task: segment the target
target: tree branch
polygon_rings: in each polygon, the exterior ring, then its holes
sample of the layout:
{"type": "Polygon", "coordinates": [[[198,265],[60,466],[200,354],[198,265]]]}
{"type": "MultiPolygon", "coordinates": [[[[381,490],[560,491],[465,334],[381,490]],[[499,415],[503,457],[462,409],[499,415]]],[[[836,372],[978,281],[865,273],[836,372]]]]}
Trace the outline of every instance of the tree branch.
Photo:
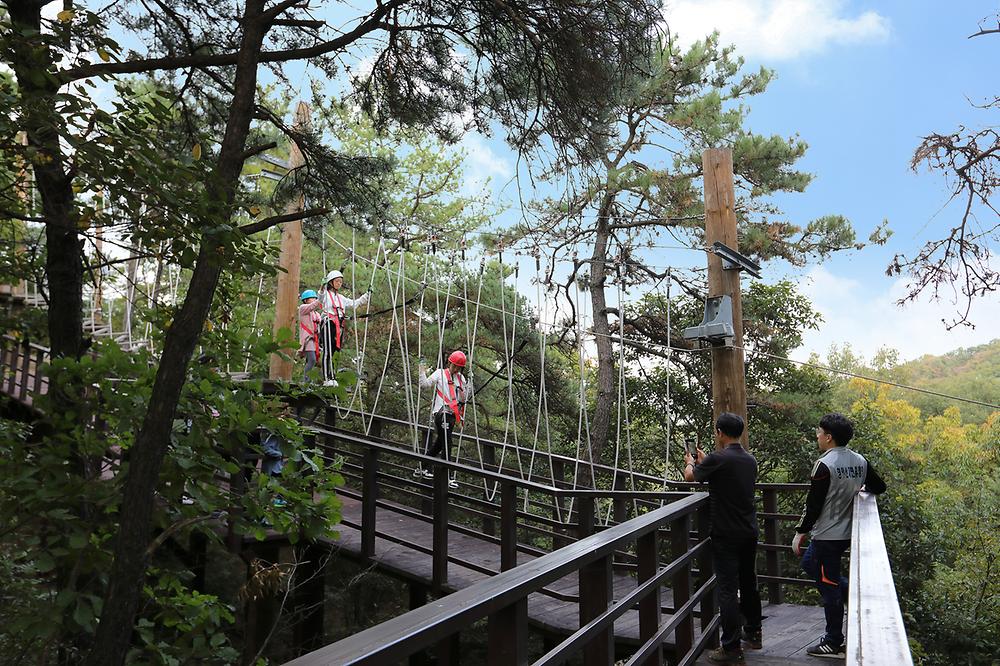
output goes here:
{"type": "Polygon", "coordinates": [[[277,224],[294,221],[325,214],[332,211],[328,208],[322,207],[320,208],[313,208],[297,212],[280,215],[272,216],[259,221],[247,224],[239,227],[240,231],[247,235],[251,235],[267,229],[277,224]]]}
{"type": "MultiPolygon", "coordinates": [[[[90,77],[116,74],[142,73],[168,69],[200,68],[228,66],[237,64],[238,53],[153,58],[111,63],[95,63],[62,71],[58,76],[58,80],[63,84],[90,77]]],[[[261,52],[258,63],[273,63],[315,57],[343,49],[361,37],[378,28],[381,21],[390,11],[404,4],[407,0],[390,0],[375,11],[354,29],[334,39],[304,48],[261,52]]]]}

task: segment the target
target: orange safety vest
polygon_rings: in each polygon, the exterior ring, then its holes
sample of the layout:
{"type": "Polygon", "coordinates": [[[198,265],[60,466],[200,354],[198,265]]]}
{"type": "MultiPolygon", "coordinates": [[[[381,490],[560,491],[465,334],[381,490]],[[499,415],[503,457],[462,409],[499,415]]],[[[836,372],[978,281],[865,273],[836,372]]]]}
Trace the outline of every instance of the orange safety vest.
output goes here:
{"type": "MultiPolygon", "coordinates": [[[[437,387],[437,394],[441,397],[442,401],[450,407],[456,418],[456,425],[461,425],[464,409],[459,407],[456,399],[455,386],[451,381],[450,372],[444,368],[444,375],[449,387],[450,396],[446,396],[441,390],[440,386],[437,387]]],[[[461,380],[462,376],[457,374],[456,381],[458,385],[457,389],[464,391],[461,380]]]]}
{"type": "MultiPolygon", "coordinates": [[[[336,297],[337,301],[336,304],[340,309],[335,309],[333,313],[326,311],[324,303],[324,314],[333,321],[335,332],[335,343],[336,349],[341,349],[341,337],[342,333],[341,324],[341,318],[346,311],[341,298],[336,292],[332,292],[330,299],[330,305],[334,306],[333,298],[336,297]]],[[[325,289],[326,293],[330,293],[330,289],[325,289]]]]}

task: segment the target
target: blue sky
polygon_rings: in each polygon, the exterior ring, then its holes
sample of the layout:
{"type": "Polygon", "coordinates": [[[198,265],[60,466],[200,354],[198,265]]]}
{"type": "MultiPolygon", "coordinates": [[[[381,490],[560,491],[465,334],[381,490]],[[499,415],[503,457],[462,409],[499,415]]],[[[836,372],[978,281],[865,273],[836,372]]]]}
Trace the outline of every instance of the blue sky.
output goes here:
{"type": "MultiPolygon", "coordinates": [[[[981,21],[1000,10],[1000,3],[908,1],[852,2],[833,0],[672,0],[664,12],[673,33],[688,42],[718,28],[723,43],[734,43],[752,68],[763,64],[779,74],[767,93],[752,100],[749,126],[757,133],[799,134],[811,147],[799,166],[817,177],[804,194],[782,196],[777,200],[793,221],[804,222],[832,212],[848,216],[863,240],[886,217],[894,234],[887,245],[839,255],[821,265],[799,270],[780,264],[768,266],[764,280],[795,278],[826,320],[820,331],[810,334],[795,357],[805,359],[811,351],[825,355],[831,344],[847,343],[869,357],[882,346],[896,348],[904,360],[987,342],[997,336],[993,324],[1000,320],[1000,296],[976,304],[971,315],[976,327],[947,331],[940,319],[952,317],[952,293],[935,302],[928,299],[901,309],[893,302],[904,293],[904,280],[885,276],[885,268],[895,253],[914,254],[924,242],[947,233],[959,213],[952,207],[942,209],[949,195],[940,175],[909,170],[909,161],[922,136],[932,132],[949,132],[961,124],[976,126],[991,124],[989,114],[972,108],[968,100],[979,102],[1000,93],[996,72],[1000,57],[1000,36],[967,39],[981,21]]],[[[511,200],[517,193],[509,182],[515,157],[499,140],[470,136],[465,139],[471,183],[491,175],[499,196],[511,200]]],[[[692,260],[675,253],[664,256],[663,263],[692,260]]]]}
{"type": "MultiPolygon", "coordinates": [[[[824,356],[832,344],[848,344],[869,357],[882,346],[896,348],[904,360],[984,343],[996,337],[992,324],[1000,320],[1000,295],[976,303],[971,317],[976,327],[947,331],[940,320],[953,317],[952,295],[944,292],[940,301],[924,300],[901,309],[894,303],[905,291],[905,280],[885,276],[885,269],[895,253],[913,254],[927,241],[946,233],[959,213],[952,207],[942,209],[949,195],[940,175],[909,170],[909,161],[922,136],[932,132],[949,132],[962,123],[974,127],[997,123],[996,115],[974,109],[968,100],[979,103],[1000,93],[996,72],[1000,57],[1000,35],[967,39],[983,20],[1000,12],[1000,0],[947,3],[929,0],[670,0],[663,11],[672,33],[688,43],[718,29],[723,43],[734,43],[750,69],[763,65],[776,71],[777,79],[766,93],[751,100],[748,127],[758,133],[797,134],[811,146],[799,167],[817,176],[806,192],[776,199],[792,221],[802,223],[833,212],[848,216],[862,240],[886,217],[894,234],[886,246],[841,254],[823,264],[798,270],[778,263],[766,266],[765,281],[793,278],[826,320],[819,332],[810,332],[795,358],[805,359],[812,351],[824,356]]],[[[502,141],[497,137],[467,134],[460,145],[466,152],[466,191],[480,193],[488,178],[496,200],[512,208],[503,219],[517,219],[517,188],[512,182],[517,157],[502,141]]],[[[665,251],[653,261],[658,265],[703,265],[703,254],[665,251]]],[[[518,282],[523,292],[534,296],[529,267],[518,282]]],[[[304,90],[314,72],[289,71],[304,90]]],[[[355,16],[339,4],[326,8],[335,15],[355,16]]],[[[343,87],[343,81],[329,81],[331,93],[343,87]]],[[[54,14],[60,4],[53,2],[45,9],[54,14]]]]}

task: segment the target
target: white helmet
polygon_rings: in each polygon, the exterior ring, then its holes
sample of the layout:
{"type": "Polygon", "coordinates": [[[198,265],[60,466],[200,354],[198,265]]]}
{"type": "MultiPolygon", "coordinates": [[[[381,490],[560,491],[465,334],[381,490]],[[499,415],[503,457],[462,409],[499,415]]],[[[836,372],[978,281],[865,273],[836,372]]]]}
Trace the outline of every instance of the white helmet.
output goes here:
{"type": "Polygon", "coordinates": [[[342,278],[344,277],[342,272],[338,270],[332,270],[327,274],[324,282],[328,283],[332,281],[337,278],[342,278]]]}

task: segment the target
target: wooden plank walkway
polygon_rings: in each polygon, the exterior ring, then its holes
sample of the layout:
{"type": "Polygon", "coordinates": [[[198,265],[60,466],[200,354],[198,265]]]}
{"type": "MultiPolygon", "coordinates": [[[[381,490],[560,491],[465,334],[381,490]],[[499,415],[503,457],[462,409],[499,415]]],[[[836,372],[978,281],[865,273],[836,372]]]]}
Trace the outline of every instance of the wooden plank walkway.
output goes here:
{"type": "MultiPolygon", "coordinates": [[[[825,618],[822,606],[804,606],[789,604],[765,605],[763,609],[764,619],[762,628],[763,642],[763,650],[745,650],[745,660],[748,666],[818,665],[825,662],[836,664],[838,660],[820,659],[806,655],[806,649],[821,640],[825,629],[825,618]]],[[[697,662],[697,666],[711,666],[714,664],[703,654],[697,662]]]]}

